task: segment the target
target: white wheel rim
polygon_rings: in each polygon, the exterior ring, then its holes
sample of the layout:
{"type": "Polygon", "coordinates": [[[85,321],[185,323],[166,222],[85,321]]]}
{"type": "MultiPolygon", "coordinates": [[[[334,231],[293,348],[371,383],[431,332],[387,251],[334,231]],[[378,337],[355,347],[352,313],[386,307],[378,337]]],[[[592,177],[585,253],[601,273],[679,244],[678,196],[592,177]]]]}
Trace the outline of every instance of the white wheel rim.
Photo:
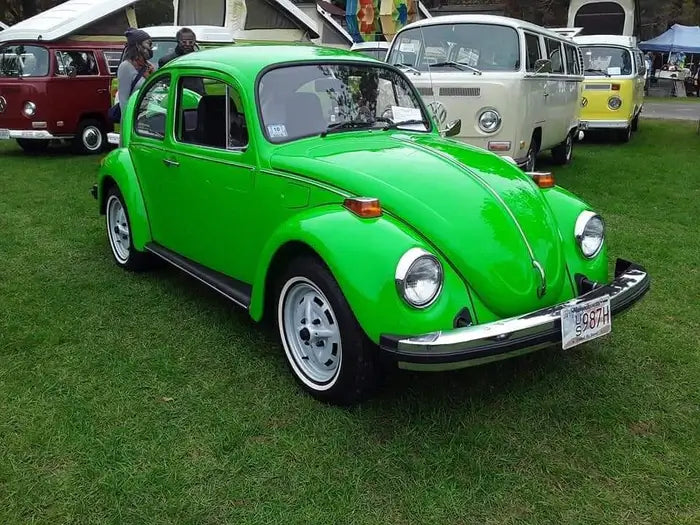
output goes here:
{"type": "Polygon", "coordinates": [[[573,137],[571,134],[567,137],[566,144],[566,157],[567,161],[571,159],[573,144],[573,137]]]}
{"type": "Polygon", "coordinates": [[[278,305],[278,319],[281,338],[286,355],[297,377],[312,389],[320,391],[328,390],[335,384],[341,368],[342,358],[341,336],[336,316],[329,301],[320,289],[311,281],[302,277],[294,277],[287,282],[281,292],[278,305]]]}
{"type": "Polygon", "coordinates": [[[108,235],[113,253],[118,262],[125,264],[129,258],[130,242],[130,232],[125,210],[123,205],[118,197],[111,195],[108,201],[106,217],[108,235]]]}
{"type": "Polygon", "coordinates": [[[87,126],[83,131],[82,136],[82,140],[84,147],[90,151],[95,151],[99,150],[102,145],[103,140],[101,131],[97,127],[93,126],[87,126]]]}
{"type": "Polygon", "coordinates": [[[526,171],[530,172],[534,171],[536,163],[536,155],[534,149],[531,148],[528,152],[528,154],[526,164],[526,171]]]}

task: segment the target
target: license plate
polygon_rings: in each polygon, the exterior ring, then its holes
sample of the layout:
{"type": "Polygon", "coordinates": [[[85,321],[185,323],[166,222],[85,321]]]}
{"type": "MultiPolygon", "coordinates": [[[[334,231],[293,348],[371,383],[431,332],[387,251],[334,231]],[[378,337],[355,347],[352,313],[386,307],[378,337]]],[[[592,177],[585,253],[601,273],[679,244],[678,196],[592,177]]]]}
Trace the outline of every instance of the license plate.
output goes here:
{"type": "Polygon", "coordinates": [[[561,314],[562,348],[567,349],[607,334],[611,332],[611,316],[610,299],[608,295],[582,303],[563,308],[561,314]]]}
{"type": "Polygon", "coordinates": [[[10,138],[10,130],[8,129],[0,129],[0,140],[9,140],[10,138]]]}

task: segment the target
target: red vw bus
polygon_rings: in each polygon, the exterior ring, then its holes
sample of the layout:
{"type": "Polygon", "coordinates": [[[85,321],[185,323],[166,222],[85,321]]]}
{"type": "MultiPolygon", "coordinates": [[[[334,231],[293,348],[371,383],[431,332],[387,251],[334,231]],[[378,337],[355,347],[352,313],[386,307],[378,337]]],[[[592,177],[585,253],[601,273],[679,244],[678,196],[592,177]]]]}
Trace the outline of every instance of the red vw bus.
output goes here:
{"type": "Polygon", "coordinates": [[[15,139],[26,152],[40,152],[47,148],[51,140],[60,139],[72,140],[76,150],[81,153],[99,153],[107,143],[106,136],[111,127],[106,116],[111,103],[110,90],[111,78],[116,72],[123,44],[111,42],[93,42],[67,39],[58,42],[28,41],[8,41],[0,44],[0,140],[15,139]]]}

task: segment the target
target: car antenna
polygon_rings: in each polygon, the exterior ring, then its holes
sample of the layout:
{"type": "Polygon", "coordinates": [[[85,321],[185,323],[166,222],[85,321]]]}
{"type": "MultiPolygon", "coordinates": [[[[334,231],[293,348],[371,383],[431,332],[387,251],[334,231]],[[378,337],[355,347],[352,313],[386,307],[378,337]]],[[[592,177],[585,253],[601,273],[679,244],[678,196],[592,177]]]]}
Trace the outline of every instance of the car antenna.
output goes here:
{"type": "MultiPolygon", "coordinates": [[[[441,123],[440,123],[436,112],[436,108],[438,108],[438,102],[436,98],[434,86],[432,76],[432,72],[429,63],[427,67],[430,85],[430,91],[432,95],[433,100],[432,104],[428,105],[431,112],[437,124],[439,131],[441,123]]],[[[426,59],[425,55],[426,49],[426,41],[424,35],[423,28],[423,24],[419,24],[419,28],[421,37],[421,51],[426,59]]],[[[418,63],[415,64],[418,66],[418,63]]]]}

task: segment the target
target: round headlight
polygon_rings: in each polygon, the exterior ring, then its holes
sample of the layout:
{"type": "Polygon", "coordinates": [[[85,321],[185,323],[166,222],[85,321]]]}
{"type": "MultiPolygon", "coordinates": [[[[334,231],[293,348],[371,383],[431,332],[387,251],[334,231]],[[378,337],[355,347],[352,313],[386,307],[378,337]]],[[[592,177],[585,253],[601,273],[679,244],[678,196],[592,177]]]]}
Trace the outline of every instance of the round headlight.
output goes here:
{"type": "Polygon", "coordinates": [[[493,110],[485,110],[479,117],[478,122],[479,128],[483,131],[487,133],[493,133],[499,129],[501,125],[502,120],[500,115],[497,111],[493,110]]]}
{"type": "Polygon", "coordinates": [[[23,112],[26,116],[30,117],[33,116],[36,112],[36,104],[30,101],[26,101],[23,108],[23,112]]]}
{"type": "Polygon", "coordinates": [[[622,101],[619,97],[615,96],[612,96],[608,101],[608,105],[611,110],[619,110],[622,105],[622,101]]]}
{"type": "Polygon", "coordinates": [[[434,302],[441,290],[443,282],[443,270],[441,264],[435,256],[419,248],[413,248],[404,254],[398,264],[395,277],[398,290],[402,298],[410,305],[417,308],[425,308],[434,302]]]}
{"type": "Polygon", "coordinates": [[[590,211],[584,211],[579,216],[576,222],[575,229],[575,237],[582,253],[587,258],[593,258],[599,253],[603,245],[605,233],[605,226],[602,218],[598,215],[590,211]]]}

